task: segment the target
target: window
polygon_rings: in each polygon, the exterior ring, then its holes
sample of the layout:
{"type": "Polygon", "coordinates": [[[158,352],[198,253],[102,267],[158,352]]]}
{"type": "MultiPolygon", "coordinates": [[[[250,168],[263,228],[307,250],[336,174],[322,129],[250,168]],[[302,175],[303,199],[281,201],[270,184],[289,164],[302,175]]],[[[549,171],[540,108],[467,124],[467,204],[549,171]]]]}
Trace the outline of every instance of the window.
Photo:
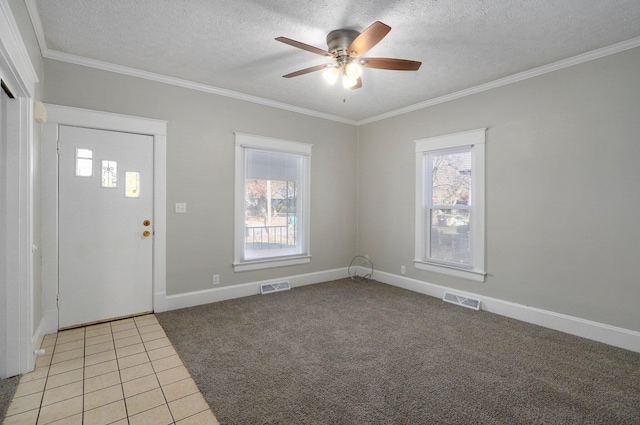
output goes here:
{"type": "Polygon", "coordinates": [[[81,177],[91,177],[93,174],[93,151],[90,149],[76,148],[76,176],[81,177]]]}
{"type": "Polygon", "coordinates": [[[414,262],[417,269],[443,273],[484,283],[485,269],[484,246],[484,159],[485,129],[475,130],[416,141],[416,237],[415,246],[416,256],[414,262]]]}
{"type": "Polygon", "coordinates": [[[117,188],[117,161],[107,160],[102,160],[102,173],[101,188],[117,188]]]}
{"type": "Polygon", "coordinates": [[[312,145],[245,134],[236,133],[235,216],[235,230],[234,271],[241,271],[308,263],[310,262],[309,245],[310,158],[312,145]]]}
{"type": "Polygon", "coordinates": [[[130,198],[140,198],[140,172],[131,172],[127,171],[125,174],[125,197],[130,198]]]}

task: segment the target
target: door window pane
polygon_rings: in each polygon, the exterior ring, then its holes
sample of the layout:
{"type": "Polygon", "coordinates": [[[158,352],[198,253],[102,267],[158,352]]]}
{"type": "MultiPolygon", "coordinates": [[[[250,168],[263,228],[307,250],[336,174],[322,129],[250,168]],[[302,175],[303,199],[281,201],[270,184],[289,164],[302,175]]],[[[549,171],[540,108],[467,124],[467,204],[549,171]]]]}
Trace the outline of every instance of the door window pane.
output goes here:
{"type": "Polygon", "coordinates": [[[140,193],[140,174],[137,172],[125,172],[125,196],[131,198],[138,198],[140,193]]]}
{"type": "Polygon", "coordinates": [[[76,168],[75,175],[81,177],[92,177],[93,159],[93,153],[91,149],[76,148],[76,168]]]}
{"type": "Polygon", "coordinates": [[[102,179],[101,186],[104,188],[117,188],[117,162],[109,160],[102,160],[102,179]]]}

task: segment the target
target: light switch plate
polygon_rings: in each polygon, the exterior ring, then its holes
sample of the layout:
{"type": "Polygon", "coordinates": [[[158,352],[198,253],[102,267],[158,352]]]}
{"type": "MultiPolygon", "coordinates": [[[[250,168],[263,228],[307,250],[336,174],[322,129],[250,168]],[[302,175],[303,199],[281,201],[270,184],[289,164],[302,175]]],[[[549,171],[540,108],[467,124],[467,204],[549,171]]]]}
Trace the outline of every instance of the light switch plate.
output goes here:
{"type": "Polygon", "coordinates": [[[186,213],[187,209],[187,204],[185,203],[176,203],[175,206],[175,212],[178,213],[186,213]]]}

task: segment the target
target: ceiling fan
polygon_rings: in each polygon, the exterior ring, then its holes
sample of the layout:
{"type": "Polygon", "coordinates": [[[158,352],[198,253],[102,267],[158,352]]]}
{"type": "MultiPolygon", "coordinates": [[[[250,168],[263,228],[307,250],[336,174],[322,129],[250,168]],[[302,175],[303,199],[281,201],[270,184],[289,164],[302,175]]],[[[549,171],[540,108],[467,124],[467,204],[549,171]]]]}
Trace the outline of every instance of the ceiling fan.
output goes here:
{"type": "Polygon", "coordinates": [[[285,78],[290,78],[325,69],[323,76],[330,84],[334,84],[341,75],[344,88],[353,89],[362,87],[361,73],[362,75],[362,67],[391,70],[410,71],[415,71],[420,68],[421,62],[403,59],[387,58],[362,58],[364,54],[384,38],[392,28],[378,20],[361,33],[357,31],[348,29],[338,29],[330,32],[326,38],[328,50],[324,50],[301,42],[284,37],[276,37],[277,41],[317,54],[333,59],[329,63],[318,65],[293,72],[283,76],[285,78]]]}

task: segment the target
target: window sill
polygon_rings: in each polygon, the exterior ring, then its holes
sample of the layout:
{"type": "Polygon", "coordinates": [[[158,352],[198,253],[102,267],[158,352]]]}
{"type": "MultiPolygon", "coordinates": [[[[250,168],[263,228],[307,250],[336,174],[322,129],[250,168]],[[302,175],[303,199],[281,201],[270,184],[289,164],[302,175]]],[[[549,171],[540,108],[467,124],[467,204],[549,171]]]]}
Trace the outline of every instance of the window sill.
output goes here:
{"type": "Polygon", "coordinates": [[[414,260],[414,265],[416,269],[421,270],[439,273],[462,278],[476,282],[484,283],[486,273],[482,271],[458,268],[439,264],[430,263],[420,260],[414,260]]]}
{"type": "Polygon", "coordinates": [[[311,256],[303,256],[299,257],[291,257],[276,259],[273,258],[235,263],[233,265],[234,272],[239,272],[256,270],[297,265],[310,263],[311,256]]]}

